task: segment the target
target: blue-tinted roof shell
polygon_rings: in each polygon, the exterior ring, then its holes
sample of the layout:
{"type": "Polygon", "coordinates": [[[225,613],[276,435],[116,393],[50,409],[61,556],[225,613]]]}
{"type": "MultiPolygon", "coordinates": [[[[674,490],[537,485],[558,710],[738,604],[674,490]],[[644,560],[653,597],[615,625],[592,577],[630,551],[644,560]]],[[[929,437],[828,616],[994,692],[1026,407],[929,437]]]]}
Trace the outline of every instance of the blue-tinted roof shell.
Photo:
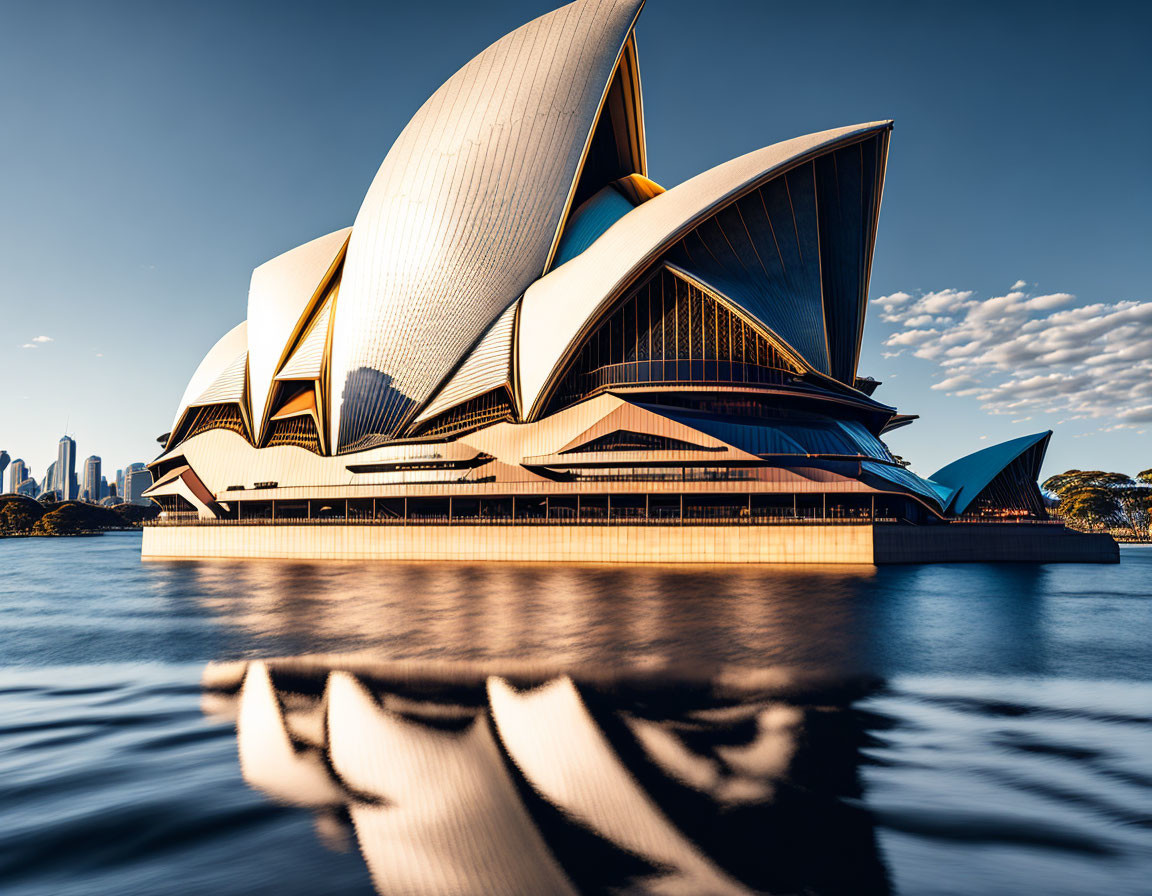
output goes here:
{"type": "Polygon", "coordinates": [[[582,253],[615,223],[635,207],[613,186],[609,184],[584,202],[569,218],[558,246],[553,263],[554,269],[582,253]]]}
{"type": "Polygon", "coordinates": [[[1045,442],[1052,436],[1052,430],[1017,438],[974,452],[949,464],[932,475],[931,480],[942,485],[955,489],[951,511],[958,515],[963,514],[970,504],[989,483],[1010,464],[1031,448],[1041,442],[1045,442]]]}
{"type": "Polygon", "coordinates": [[[932,501],[941,511],[945,510],[954,493],[953,489],[930,480],[926,480],[904,467],[864,460],[861,464],[861,471],[877,477],[902,489],[910,491],[932,501]]]}

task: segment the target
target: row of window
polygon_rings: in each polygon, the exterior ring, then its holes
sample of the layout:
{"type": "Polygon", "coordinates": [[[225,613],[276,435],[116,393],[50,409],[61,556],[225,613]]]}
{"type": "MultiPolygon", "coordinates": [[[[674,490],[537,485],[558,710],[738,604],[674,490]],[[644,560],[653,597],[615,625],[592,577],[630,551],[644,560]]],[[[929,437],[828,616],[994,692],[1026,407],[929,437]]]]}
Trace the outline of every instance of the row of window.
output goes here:
{"type": "Polygon", "coordinates": [[[714,495],[628,495],[467,498],[331,499],[303,501],[241,501],[230,505],[229,518],[243,522],[302,520],[362,522],[525,521],[572,521],[589,522],[624,519],[653,520],[705,520],[920,519],[923,510],[907,499],[890,495],[830,494],[714,495]]]}

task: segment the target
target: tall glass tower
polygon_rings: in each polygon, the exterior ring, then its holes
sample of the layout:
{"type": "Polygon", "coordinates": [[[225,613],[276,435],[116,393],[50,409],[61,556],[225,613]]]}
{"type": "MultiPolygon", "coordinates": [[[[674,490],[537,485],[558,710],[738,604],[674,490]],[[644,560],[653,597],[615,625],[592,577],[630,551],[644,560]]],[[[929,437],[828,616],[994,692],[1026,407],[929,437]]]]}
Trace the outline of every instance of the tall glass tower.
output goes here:
{"type": "Polygon", "coordinates": [[[76,444],[74,440],[65,434],[58,443],[58,453],[55,472],[56,486],[60,494],[61,500],[73,500],[77,499],[78,486],[76,474],[76,444]]]}
{"type": "Polygon", "coordinates": [[[98,503],[102,497],[101,490],[101,458],[97,456],[89,456],[84,463],[84,471],[81,495],[84,499],[92,503],[98,503]]]}
{"type": "Polygon", "coordinates": [[[124,491],[121,496],[126,502],[136,504],[147,504],[151,502],[143,497],[143,493],[152,483],[152,475],[142,462],[129,464],[124,473],[124,491]]]}
{"type": "Polygon", "coordinates": [[[26,463],[19,458],[12,462],[10,470],[9,491],[13,493],[17,493],[18,488],[24,480],[28,478],[28,473],[26,463]]]}

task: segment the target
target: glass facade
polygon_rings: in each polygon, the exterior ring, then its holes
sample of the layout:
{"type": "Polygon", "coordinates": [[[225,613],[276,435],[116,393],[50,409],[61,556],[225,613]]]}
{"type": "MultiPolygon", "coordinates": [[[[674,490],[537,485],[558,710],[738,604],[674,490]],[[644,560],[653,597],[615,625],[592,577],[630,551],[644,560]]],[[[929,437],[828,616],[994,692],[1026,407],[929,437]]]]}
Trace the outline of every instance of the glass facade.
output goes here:
{"type": "Polygon", "coordinates": [[[871,254],[888,137],[886,132],[797,166],[725,207],[687,234],[668,254],[667,258],[738,304],[803,355],[808,365],[850,386],[854,383],[864,316],[871,254]]]}
{"type": "Polygon", "coordinates": [[[503,386],[454,407],[447,411],[429,420],[417,429],[417,435],[423,437],[455,435],[505,419],[511,420],[515,418],[511,397],[503,386]]]}
{"type": "Polygon", "coordinates": [[[785,384],[800,375],[802,369],[760,331],[706,291],[665,267],[630,293],[585,342],[556,391],[550,412],[612,386],[644,384],[720,383],[785,384]]]}
{"type": "Polygon", "coordinates": [[[726,451],[724,446],[705,446],[665,436],[626,430],[618,430],[591,440],[576,447],[559,452],[563,454],[585,453],[624,450],[633,451],[648,450],[671,451],[726,451]]]}
{"type": "Polygon", "coordinates": [[[190,409],[184,420],[179,433],[172,443],[177,444],[199,434],[218,428],[234,432],[248,438],[248,432],[238,405],[229,402],[229,404],[209,405],[190,409]]]}
{"type": "Polygon", "coordinates": [[[308,415],[300,415],[270,422],[267,446],[288,445],[300,447],[318,454],[322,453],[320,441],[314,419],[308,415]]]}

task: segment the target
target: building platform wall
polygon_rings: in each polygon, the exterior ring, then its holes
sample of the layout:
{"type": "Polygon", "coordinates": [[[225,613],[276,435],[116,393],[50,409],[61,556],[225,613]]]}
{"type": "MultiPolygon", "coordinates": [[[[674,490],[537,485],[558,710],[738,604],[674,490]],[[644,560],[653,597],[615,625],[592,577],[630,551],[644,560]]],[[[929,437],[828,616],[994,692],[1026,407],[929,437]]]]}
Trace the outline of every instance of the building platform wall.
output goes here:
{"type": "Polygon", "coordinates": [[[629,563],[833,563],[872,564],[873,560],[873,531],[870,525],[712,526],[474,525],[396,525],[157,526],[144,528],[143,559],[200,558],[272,558],[291,559],[629,563]]]}
{"type": "Polygon", "coordinates": [[[877,526],[875,533],[875,560],[876,564],[962,562],[1014,562],[1037,563],[1067,562],[1090,563],[1119,563],[1119,548],[1110,535],[1081,533],[1058,525],[1002,524],[982,523],[941,526],[877,526]]]}
{"type": "Polygon", "coordinates": [[[1118,562],[1118,547],[1108,535],[1084,535],[1058,526],[982,525],[924,527],[860,524],[814,525],[692,526],[439,525],[394,526],[390,525],[154,526],[143,529],[143,559],[246,558],[333,560],[374,560],[702,564],[784,563],[870,564],[950,562],[1118,562]]]}

